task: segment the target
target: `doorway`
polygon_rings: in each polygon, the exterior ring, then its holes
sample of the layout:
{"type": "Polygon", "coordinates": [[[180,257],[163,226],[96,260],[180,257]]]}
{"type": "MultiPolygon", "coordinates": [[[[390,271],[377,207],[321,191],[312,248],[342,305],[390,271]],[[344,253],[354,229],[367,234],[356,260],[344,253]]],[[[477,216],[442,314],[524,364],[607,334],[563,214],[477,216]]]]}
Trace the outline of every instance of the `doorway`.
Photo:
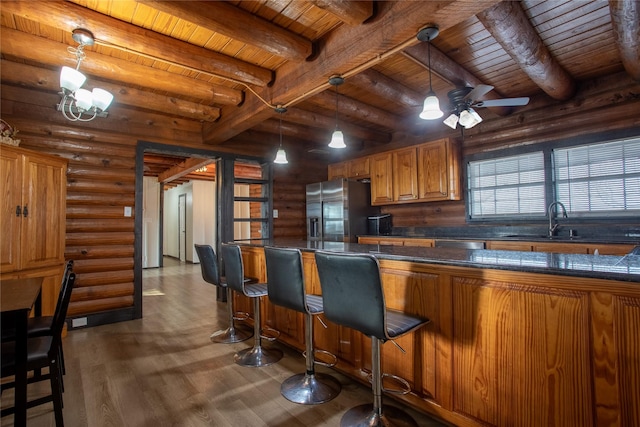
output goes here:
{"type": "Polygon", "coordinates": [[[178,257],[181,262],[186,262],[186,248],[187,230],[186,197],[187,195],[184,193],[179,195],[178,200],[178,228],[179,232],[178,235],[179,239],[178,246],[178,257]]]}

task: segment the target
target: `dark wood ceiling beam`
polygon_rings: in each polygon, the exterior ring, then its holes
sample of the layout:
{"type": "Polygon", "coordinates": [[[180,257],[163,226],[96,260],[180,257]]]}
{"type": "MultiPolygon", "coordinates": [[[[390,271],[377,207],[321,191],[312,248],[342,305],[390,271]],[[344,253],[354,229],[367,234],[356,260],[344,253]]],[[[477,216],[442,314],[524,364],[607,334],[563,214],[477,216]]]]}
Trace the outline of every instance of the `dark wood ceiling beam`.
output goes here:
{"type": "Polygon", "coordinates": [[[179,178],[184,177],[199,168],[207,165],[213,161],[211,159],[201,158],[189,158],[177,165],[169,169],[158,175],[158,182],[164,183],[173,181],[179,178]]]}
{"type": "MultiPolygon", "coordinates": [[[[328,116],[305,110],[301,108],[289,108],[287,112],[283,115],[283,123],[288,122],[310,127],[314,128],[331,129],[335,126],[335,116],[328,116]]],[[[342,130],[345,134],[354,138],[379,143],[387,143],[391,141],[391,134],[387,133],[376,132],[371,130],[342,120],[341,125],[342,130]]]]}
{"type": "Polygon", "coordinates": [[[374,11],[373,1],[369,0],[365,1],[339,0],[311,0],[310,2],[319,8],[328,11],[342,21],[350,25],[360,25],[373,15],[374,11]]]}
{"type": "Polygon", "coordinates": [[[568,100],[576,93],[576,85],[573,79],[555,59],[551,54],[530,22],[519,2],[503,1],[478,14],[478,18],[497,41],[529,77],[533,81],[551,97],[558,100],[568,100]]]}
{"type": "Polygon", "coordinates": [[[151,0],[137,0],[153,8],[180,18],[256,47],[283,58],[294,61],[303,61],[313,53],[313,46],[311,41],[224,1],[173,1],[151,0]]]}
{"type": "MultiPolygon", "coordinates": [[[[220,115],[220,109],[216,107],[211,107],[172,97],[157,94],[95,79],[91,79],[90,84],[95,87],[100,87],[111,92],[115,96],[114,103],[147,109],[166,114],[210,122],[217,120],[220,115]]],[[[0,63],[0,74],[3,83],[34,89],[53,91],[60,91],[59,82],[60,72],[29,65],[3,60],[0,63]]]]}
{"type": "MultiPolygon", "coordinates": [[[[225,105],[239,105],[243,100],[243,92],[229,87],[214,85],[208,82],[198,80],[185,76],[137,64],[121,59],[99,54],[95,52],[86,52],[88,58],[82,62],[80,71],[109,80],[116,79],[128,84],[169,92],[174,94],[203,99],[207,102],[225,105]]],[[[20,57],[48,65],[58,67],[65,65],[74,67],[76,60],[67,51],[67,45],[4,27],[0,44],[3,55],[20,57]]]]}
{"type": "Polygon", "coordinates": [[[122,47],[194,69],[251,85],[266,86],[273,81],[273,74],[271,70],[197,46],[116,19],[66,1],[52,1],[22,2],[2,1],[2,10],[38,22],[45,16],[48,24],[70,32],[76,28],[85,28],[91,30],[97,40],[103,41],[122,47]]]}
{"type": "Polygon", "coordinates": [[[636,0],[609,0],[609,5],[615,38],[624,68],[629,75],[636,81],[640,81],[640,3],[636,0]]]}
{"type": "MultiPolygon", "coordinates": [[[[416,38],[417,31],[427,22],[438,22],[440,29],[444,30],[468,19],[490,6],[495,4],[500,0],[479,0],[472,2],[464,0],[433,2],[400,1],[396,2],[377,2],[376,17],[365,25],[355,26],[344,25],[335,29],[322,40],[321,49],[313,60],[300,63],[285,63],[278,70],[278,77],[270,89],[264,88],[258,92],[265,99],[270,99],[272,103],[293,106],[328,88],[327,77],[334,74],[346,75],[353,70],[363,71],[375,65],[386,53],[407,43],[420,43],[416,38]]],[[[203,139],[206,144],[219,144],[264,120],[272,116],[272,109],[254,96],[248,95],[241,108],[231,107],[223,108],[220,120],[215,124],[205,124],[203,131],[203,139]]]]}
{"type": "Polygon", "coordinates": [[[348,82],[368,91],[373,96],[379,98],[386,99],[393,102],[401,104],[409,108],[416,108],[422,106],[426,94],[423,96],[410,88],[396,81],[373,69],[368,69],[364,71],[348,78],[348,82]]]}
{"type": "MultiPolygon", "coordinates": [[[[475,87],[483,83],[482,81],[456,62],[451,59],[431,44],[431,68],[433,73],[458,88],[467,87],[475,87]]],[[[428,71],[428,43],[422,43],[417,45],[409,47],[402,52],[404,56],[423,67],[428,71]]],[[[495,107],[490,109],[500,115],[508,115],[513,109],[506,107],[495,107]]],[[[497,99],[501,98],[498,92],[492,91],[484,96],[484,100],[491,99],[497,99]]],[[[438,97],[441,103],[441,108],[445,105],[448,99],[439,93],[438,97]]]]}
{"type": "MultiPolygon", "coordinates": [[[[379,108],[340,94],[338,94],[338,120],[341,124],[348,120],[349,117],[369,122],[376,125],[384,127],[390,130],[395,129],[402,118],[396,115],[379,108]]],[[[336,95],[334,91],[325,91],[309,99],[308,102],[326,110],[335,111],[336,107],[336,95]]]]}

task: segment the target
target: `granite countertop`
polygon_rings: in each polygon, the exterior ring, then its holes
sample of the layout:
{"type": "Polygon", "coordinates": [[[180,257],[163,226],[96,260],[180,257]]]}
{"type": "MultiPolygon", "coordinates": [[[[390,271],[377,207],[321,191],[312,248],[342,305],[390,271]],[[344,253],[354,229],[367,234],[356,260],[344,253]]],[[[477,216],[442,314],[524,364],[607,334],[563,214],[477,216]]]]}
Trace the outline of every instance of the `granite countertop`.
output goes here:
{"type": "Polygon", "coordinates": [[[377,245],[367,245],[351,243],[277,239],[267,244],[261,241],[244,243],[251,246],[270,246],[295,248],[306,251],[324,250],[351,253],[369,253],[382,260],[384,259],[433,264],[438,264],[477,268],[485,268],[547,274],[554,274],[635,282],[640,282],[640,256],[636,255],[617,256],[601,255],[565,254],[498,250],[416,247],[377,245]]]}
{"type": "Polygon", "coordinates": [[[436,237],[405,235],[362,235],[359,237],[384,238],[419,239],[446,240],[475,241],[506,241],[543,242],[587,244],[591,243],[596,244],[623,244],[640,245],[640,240],[636,238],[619,238],[603,237],[599,238],[578,236],[574,237],[562,236],[555,236],[551,238],[541,234],[509,234],[487,237],[436,237]]]}

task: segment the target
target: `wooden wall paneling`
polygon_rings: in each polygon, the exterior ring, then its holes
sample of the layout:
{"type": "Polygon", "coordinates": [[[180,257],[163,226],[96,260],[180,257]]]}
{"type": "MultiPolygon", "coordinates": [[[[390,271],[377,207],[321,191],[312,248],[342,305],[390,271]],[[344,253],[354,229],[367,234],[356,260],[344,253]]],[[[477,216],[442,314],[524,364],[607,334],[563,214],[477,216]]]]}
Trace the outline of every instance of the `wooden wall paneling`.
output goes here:
{"type": "Polygon", "coordinates": [[[509,418],[519,420],[530,426],[549,425],[592,425],[591,387],[588,295],[584,292],[543,289],[504,283],[494,283],[481,279],[454,278],[453,292],[454,312],[469,313],[466,317],[454,317],[454,410],[467,416],[495,425],[509,425],[509,418]]]}

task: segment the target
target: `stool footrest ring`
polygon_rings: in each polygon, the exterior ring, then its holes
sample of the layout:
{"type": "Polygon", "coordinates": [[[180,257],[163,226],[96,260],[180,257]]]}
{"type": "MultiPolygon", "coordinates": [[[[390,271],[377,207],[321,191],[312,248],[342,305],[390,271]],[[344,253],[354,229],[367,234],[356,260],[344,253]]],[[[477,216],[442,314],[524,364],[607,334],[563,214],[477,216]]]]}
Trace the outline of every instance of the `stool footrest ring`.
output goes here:
{"type": "Polygon", "coordinates": [[[245,312],[238,311],[234,313],[233,314],[233,318],[234,320],[243,321],[247,320],[250,316],[249,313],[245,312]]]}
{"type": "MultiPolygon", "coordinates": [[[[315,364],[327,367],[334,367],[337,363],[337,356],[329,351],[318,349],[314,349],[314,364],[315,364]],[[327,356],[332,361],[326,362],[320,360],[315,357],[316,354],[321,354],[327,356]]],[[[307,356],[307,352],[303,350],[302,354],[305,360],[307,356]]]]}
{"type": "Polygon", "coordinates": [[[383,384],[382,391],[393,394],[406,395],[411,391],[410,383],[402,377],[390,374],[383,374],[383,382],[385,378],[389,378],[399,383],[401,388],[385,388],[383,384]]]}
{"type": "Polygon", "coordinates": [[[266,326],[261,330],[260,335],[261,338],[271,342],[277,340],[282,332],[266,326]]]}

